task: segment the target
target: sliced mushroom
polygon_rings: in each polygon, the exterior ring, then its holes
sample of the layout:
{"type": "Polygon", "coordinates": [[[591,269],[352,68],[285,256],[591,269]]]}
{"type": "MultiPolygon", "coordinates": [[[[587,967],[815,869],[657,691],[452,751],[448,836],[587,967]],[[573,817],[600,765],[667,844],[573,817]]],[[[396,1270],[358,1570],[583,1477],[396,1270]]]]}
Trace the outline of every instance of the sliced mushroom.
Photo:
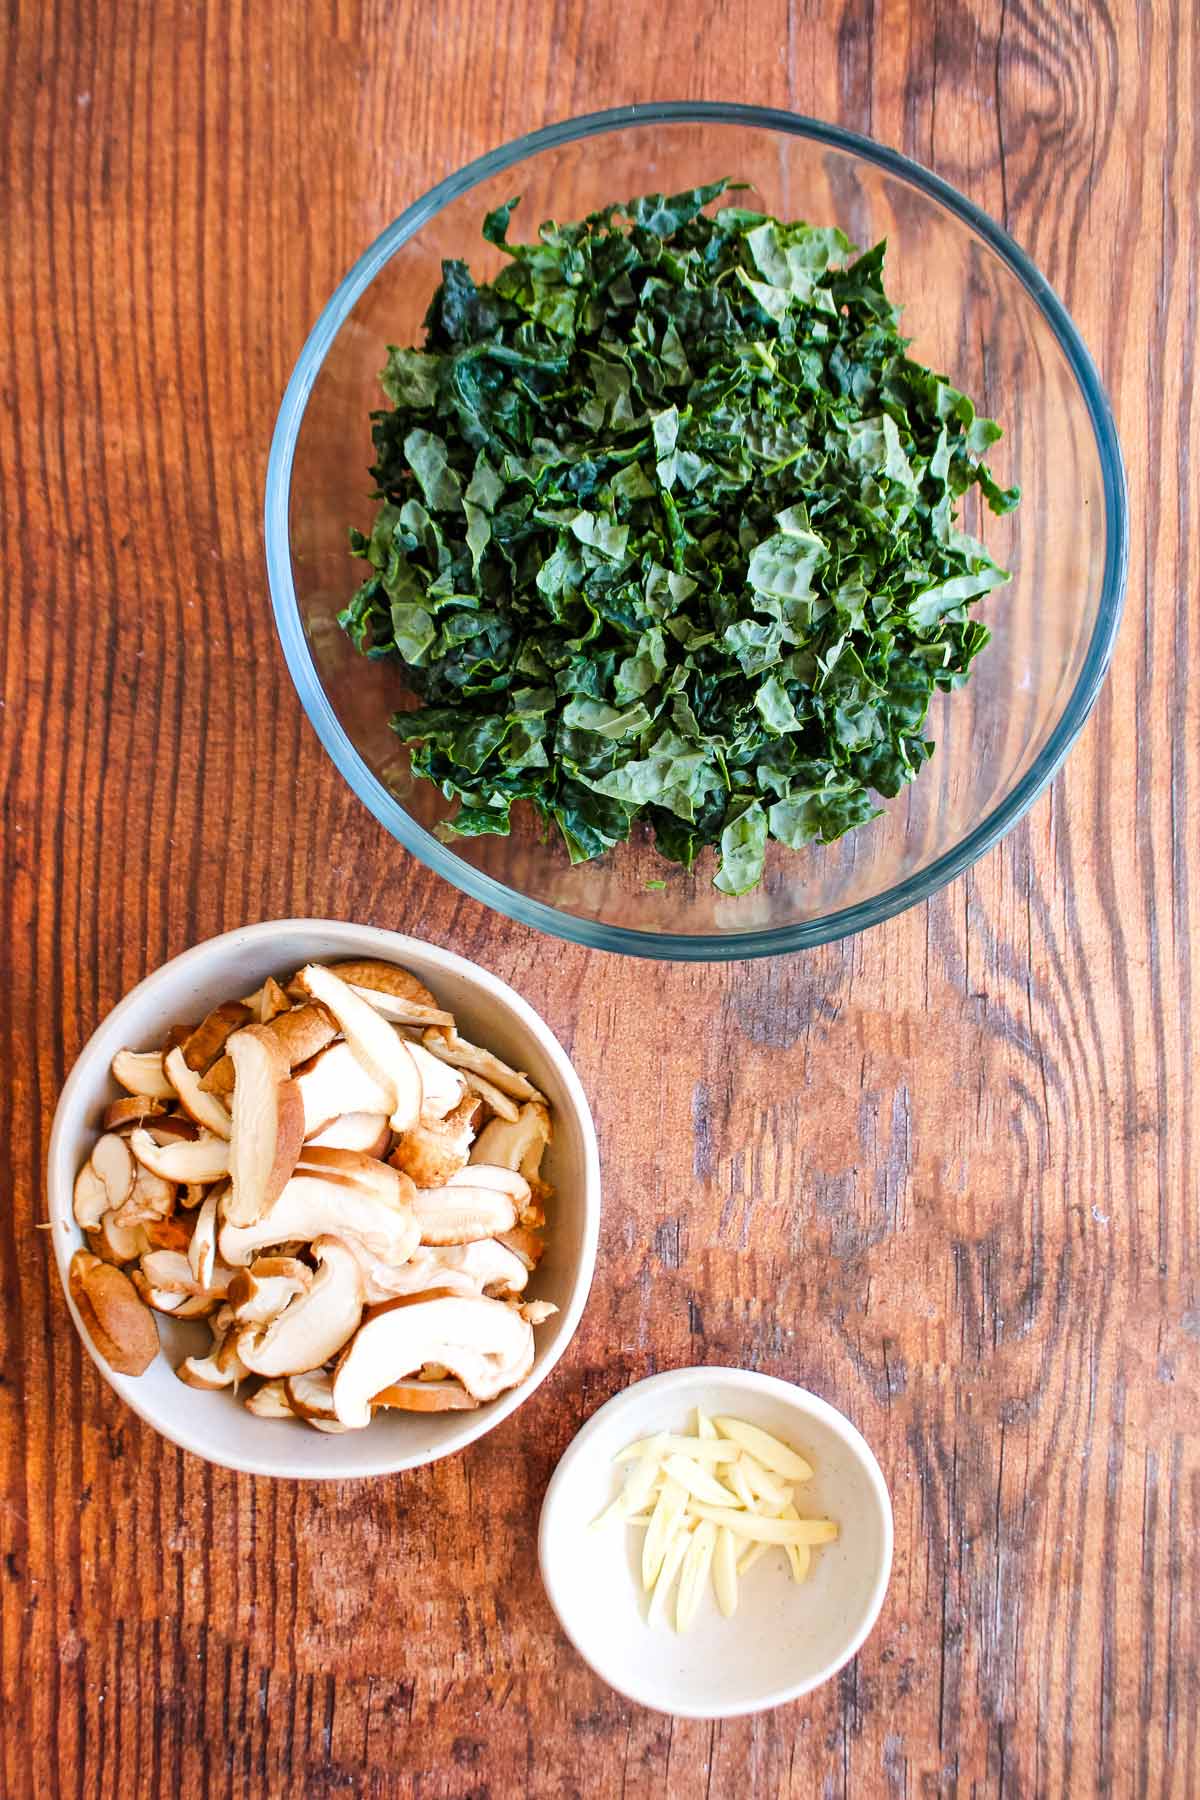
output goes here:
{"type": "Polygon", "coordinates": [[[121,1050],[114,1056],[111,1067],[114,1078],[133,1095],[168,1100],[174,1098],[174,1090],[165,1073],[161,1052],[140,1052],[121,1050]]]}
{"type": "Polygon", "coordinates": [[[141,1273],[150,1288],[160,1293],[199,1296],[217,1300],[225,1299],[234,1272],[228,1266],[214,1257],[206,1282],[200,1281],[193,1272],[189,1256],[182,1252],[170,1250],[152,1250],[142,1255],[140,1262],[141,1273]]]}
{"type": "Polygon", "coordinates": [[[279,983],[272,977],[268,977],[258,994],[257,1017],[259,1023],[266,1024],[290,1009],[290,1002],[279,983]]]}
{"type": "Polygon", "coordinates": [[[145,1372],[159,1350],[159,1338],[153,1317],[140,1300],[130,1279],[119,1270],[87,1251],[75,1251],[69,1270],[69,1289],[87,1334],[98,1354],[117,1372],[136,1377],[145,1372]]]}
{"type": "Polygon", "coordinates": [[[238,1353],[249,1370],[268,1377],[292,1375],[319,1368],[344,1347],[357,1328],[363,1311],[362,1284],[358,1263],[352,1252],[336,1238],[321,1237],[311,1247],[319,1266],[308,1291],[294,1298],[277,1317],[264,1326],[245,1326],[238,1335],[238,1353]]]}
{"type": "Polygon", "coordinates": [[[187,1227],[179,1219],[147,1219],[131,1226],[123,1225],[114,1213],[105,1213],[97,1231],[88,1231],[88,1243],[96,1255],[120,1267],[128,1262],[133,1262],[153,1249],[167,1249],[184,1253],[187,1249],[187,1227]]]}
{"type": "MultiPolygon", "coordinates": [[[[255,1016],[245,1002],[227,1001],[214,1008],[195,1029],[188,1034],[179,1047],[189,1069],[198,1076],[205,1074],[224,1051],[228,1038],[241,1027],[250,1023],[255,1016]]],[[[179,1091],[179,1085],[166,1056],[163,1069],[179,1091]]]]}
{"type": "Polygon", "coordinates": [[[114,1213],[105,1211],[97,1228],[88,1230],[89,1246],[101,1259],[118,1267],[134,1261],[153,1247],[149,1241],[146,1225],[124,1226],[118,1223],[114,1213]]]}
{"type": "Polygon", "coordinates": [[[409,1202],[413,1189],[393,1170],[398,1185],[394,1199],[385,1199],[378,1190],[350,1180],[302,1174],[293,1177],[271,1209],[251,1226],[241,1228],[225,1221],[217,1234],[220,1253],[228,1264],[243,1267],[250,1264],[258,1251],[296,1240],[307,1244],[322,1236],[351,1237],[373,1256],[390,1263],[403,1263],[417,1246],[420,1232],[409,1202]]]}
{"type": "Polygon", "coordinates": [[[532,1272],[539,1265],[545,1250],[545,1240],[539,1233],[519,1224],[511,1230],[499,1234],[498,1240],[519,1257],[528,1271],[532,1272]]]}
{"type": "Polygon", "coordinates": [[[460,1106],[467,1092],[466,1078],[462,1073],[433,1055],[419,1042],[405,1040],[409,1053],[416,1062],[422,1079],[423,1097],[421,1117],[424,1121],[443,1119],[460,1106]]]}
{"type": "Polygon", "coordinates": [[[485,1165],[468,1165],[437,1189],[415,1189],[412,1204],[420,1228],[421,1242],[427,1245],[445,1245],[465,1243],[511,1231],[529,1197],[528,1185],[518,1173],[485,1165]]]}
{"type": "Polygon", "coordinates": [[[371,1399],[372,1408],[390,1408],[420,1412],[436,1412],[477,1409],[480,1404],[456,1379],[430,1381],[412,1380],[392,1383],[371,1399]]]}
{"type": "Polygon", "coordinates": [[[545,1322],[559,1312],[558,1305],[543,1299],[537,1299],[519,1303],[517,1309],[530,1325],[535,1326],[545,1322]]]}
{"type": "Polygon", "coordinates": [[[545,1106],[526,1102],[514,1123],[495,1118],[485,1126],[472,1146],[470,1158],[472,1163],[483,1163],[518,1171],[528,1180],[537,1177],[544,1150],[551,1138],[549,1114],[545,1106]]]}
{"type": "Polygon", "coordinates": [[[287,1399],[284,1382],[278,1379],[265,1382],[244,1401],[244,1406],[256,1416],[265,1419],[291,1419],[295,1416],[287,1399]]]}
{"type": "Polygon", "coordinates": [[[211,1182],[229,1173],[230,1145],[215,1134],[203,1132],[193,1139],[177,1139],[160,1145],[145,1128],[136,1128],[130,1136],[129,1147],[140,1164],[162,1180],[177,1183],[211,1182]]]}
{"type": "Polygon", "coordinates": [[[486,1294],[499,1297],[520,1294],[526,1286],[529,1271],[517,1255],[494,1238],[484,1238],[461,1245],[421,1246],[399,1268],[359,1254],[363,1274],[365,1297],[369,1304],[378,1304],[397,1296],[413,1295],[435,1289],[468,1296],[486,1294]]]}
{"type": "Polygon", "coordinates": [[[111,1133],[105,1133],[97,1141],[93,1148],[90,1161],[93,1170],[103,1183],[107,1192],[109,1209],[115,1211],[128,1199],[133,1189],[136,1171],[130,1152],[130,1146],[124,1138],[111,1133]]]}
{"type": "Polygon", "coordinates": [[[314,1275],[308,1265],[293,1257],[275,1256],[257,1259],[248,1269],[239,1269],[229,1284],[228,1299],[236,1321],[247,1324],[265,1324],[279,1314],[295,1296],[308,1291],[314,1275]]]}
{"type": "Polygon", "coordinates": [[[306,1138],[312,1139],[334,1119],[347,1114],[363,1112],[386,1116],[392,1111],[391,1091],[372,1077],[355,1056],[348,1043],[338,1042],[330,1045],[293,1072],[304,1105],[306,1138]]]}
{"type": "Polygon", "coordinates": [[[187,1254],[191,1232],[188,1223],[174,1216],[151,1218],[136,1228],[145,1239],[145,1248],[153,1250],[170,1250],[187,1254]]]}
{"type": "Polygon", "coordinates": [[[375,1112],[351,1111],[333,1119],[322,1129],[306,1140],[312,1146],[349,1149],[380,1159],[385,1157],[393,1136],[386,1114],[375,1112]]]}
{"type": "Polygon", "coordinates": [[[406,1130],[420,1117],[423,1095],[421,1075],[407,1045],[380,1014],[332,971],[318,964],[309,964],[296,978],[314,999],[324,1005],[336,1019],[349,1046],[365,1070],[388,1094],[391,1127],[398,1132],[406,1130]]]}
{"type": "Polygon", "coordinates": [[[81,1168],[76,1178],[73,1195],[73,1211],[77,1223],[86,1230],[93,1231],[99,1228],[104,1217],[110,1210],[110,1205],[107,1185],[96,1172],[89,1159],[81,1168]]]}
{"type": "Polygon", "coordinates": [[[181,1141],[194,1142],[200,1132],[194,1122],[180,1111],[152,1117],[146,1120],[143,1127],[155,1144],[165,1145],[181,1141]]]}
{"type": "Polygon", "coordinates": [[[333,1406],[331,1375],[323,1368],[291,1375],[284,1379],[285,1394],[295,1416],[313,1422],[318,1420],[333,1421],[336,1417],[333,1406]]]}
{"type": "MultiPolygon", "coordinates": [[[[291,1070],[312,1058],[338,1035],[338,1024],[323,1007],[305,1004],[283,1012],[258,1028],[278,1047],[291,1070]]],[[[203,1085],[207,1091],[220,1095],[232,1093],[235,1080],[234,1063],[227,1052],[205,1075],[203,1085]]]]}
{"type": "Polygon", "coordinates": [[[105,1132],[119,1132],[165,1113],[166,1099],[138,1095],[127,1095],[111,1102],[104,1112],[102,1123],[105,1132]]]}
{"type": "Polygon", "coordinates": [[[402,1202],[408,1197],[411,1185],[407,1177],[387,1164],[365,1153],[340,1147],[305,1144],[297,1164],[297,1172],[355,1184],[362,1188],[373,1190],[392,1203],[402,1202]]]}
{"type": "Polygon", "coordinates": [[[129,1270],[129,1276],[143,1302],[155,1311],[166,1314],[181,1320],[206,1318],[212,1315],[219,1304],[217,1295],[199,1294],[186,1295],[176,1291],[151,1287],[139,1269],[129,1270]]]}
{"type": "Polygon", "coordinates": [[[212,1351],[204,1358],[189,1356],[175,1370],[181,1381],[190,1386],[211,1391],[237,1386],[249,1373],[237,1352],[236,1343],[227,1348],[228,1339],[214,1345],[212,1351]]]}
{"type": "Polygon", "coordinates": [[[187,1249],[187,1257],[193,1278],[202,1292],[211,1285],[216,1255],[216,1243],[219,1191],[214,1188],[204,1201],[197,1216],[187,1249]]]}
{"type": "Polygon", "coordinates": [[[292,1174],[303,1141],[304,1119],[302,1098],[280,1048],[268,1035],[269,1028],[256,1026],[241,1030],[230,1037],[228,1053],[235,1064],[236,1080],[232,1103],[232,1136],[230,1146],[231,1192],[225,1203],[225,1216],[235,1225],[250,1225],[272,1206],[292,1174]]]}
{"type": "Polygon", "coordinates": [[[149,1169],[139,1165],[136,1169],[133,1187],[129,1197],[115,1212],[115,1222],[122,1226],[146,1225],[169,1218],[174,1211],[176,1191],[175,1183],[156,1174],[149,1169]]]}
{"type": "Polygon", "coordinates": [[[418,1187],[432,1188],[440,1186],[466,1167],[472,1152],[474,1124],[479,1102],[471,1096],[444,1119],[419,1121],[411,1130],[401,1135],[388,1161],[411,1178],[418,1187]]]}
{"type": "Polygon", "coordinates": [[[346,982],[352,992],[373,1006],[382,1017],[395,1024],[425,1028],[433,1027],[453,1028],[454,1016],[440,1008],[421,1004],[368,987],[360,983],[346,982]]]}
{"type": "Polygon", "coordinates": [[[452,1065],[482,1077],[493,1086],[516,1100],[547,1104],[545,1098],[524,1073],[513,1069],[492,1053],[463,1039],[454,1028],[434,1027],[424,1032],[422,1042],[435,1056],[452,1065]]]}
{"type": "Polygon", "coordinates": [[[455,1196],[447,1187],[434,1190],[418,1190],[414,1205],[421,1243],[428,1246],[448,1246],[465,1244],[495,1236],[511,1228],[515,1221],[515,1210],[502,1196],[478,1192],[455,1196]]]}
{"type": "Polygon", "coordinates": [[[330,966],[342,981],[369,990],[373,996],[381,995],[407,1001],[417,1007],[437,1010],[436,998],[428,988],[406,968],[376,959],[356,959],[336,963],[330,966]]]}
{"type": "Polygon", "coordinates": [[[534,1346],[532,1328],[518,1312],[498,1300],[434,1294],[411,1299],[397,1299],[375,1310],[360,1327],[338,1363],[333,1380],[334,1407],[339,1421],[352,1429],[369,1424],[372,1398],[431,1361],[444,1365],[478,1401],[489,1399],[522,1381],[532,1365],[534,1346]]]}
{"type": "Polygon", "coordinates": [[[492,1114],[510,1122],[516,1121],[519,1115],[519,1104],[505,1093],[474,1071],[464,1070],[463,1075],[469,1090],[485,1103],[492,1114]]]}
{"type": "Polygon", "coordinates": [[[212,1134],[228,1140],[231,1134],[231,1120],[229,1112],[222,1101],[202,1088],[199,1076],[186,1060],[185,1048],[177,1046],[165,1055],[164,1066],[175,1086],[183,1112],[198,1126],[204,1128],[212,1134]]]}

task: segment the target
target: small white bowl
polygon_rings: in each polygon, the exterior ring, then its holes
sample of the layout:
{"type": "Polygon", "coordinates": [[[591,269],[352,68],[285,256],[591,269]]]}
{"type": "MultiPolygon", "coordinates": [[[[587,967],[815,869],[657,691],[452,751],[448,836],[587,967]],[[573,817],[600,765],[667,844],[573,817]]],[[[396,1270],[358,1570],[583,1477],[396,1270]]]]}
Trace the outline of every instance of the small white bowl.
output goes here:
{"type": "Polygon", "coordinates": [[[857,1429],[824,1399],[784,1381],[736,1368],[698,1367],[664,1373],[635,1384],[603,1405],[568,1446],[547,1488],[539,1529],[539,1562],[547,1595],[567,1636],[584,1659],[613,1688],[638,1704],[677,1716],[710,1719],[751,1714],[799,1698],[832,1677],[861,1647],[881,1610],[891,1568],[894,1529],[888,1490],[875,1456],[857,1429]],[[679,1636],[670,1622],[647,1626],[640,1574],[642,1531],[618,1525],[593,1533],[587,1527],[622,1487],[613,1459],[627,1444],[661,1430],[692,1432],[696,1407],[711,1415],[732,1415],[774,1433],[812,1461],[816,1475],[797,1498],[804,1516],[829,1516],[841,1526],[838,1542],[814,1550],[810,1574],[803,1584],[793,1583],[782,1551],[771,1550],[739,1582],[739,1605],[732,1619],[720,1615],[710,1589],[689,1632],[679,1636]]]}
{"type": "Polygon", "coordinates": [[[495,1427],[523,1402],[556,1365],[576,1330],[592,1280],[600,1216],[600,1174],[595,1132],[586,1097],[564,1049],[530,1005],[497,977],[449,951],[387,930],[334,921],[286,920],[252,925],[204,942],[159,968],[117,1005],[87,1042],[66,1083],[55,1115],[48,1160],[48,1203],[55,1253],[72,1317],[104,1378],[143,1419],[171,1441],[219,1465],[255,1474],[306,1479],[367,1477],[397,1472],[454,1453],[495,1427]],[[390,960],[410,968],[456,1016],[465,1035],[527,1072],[550,1100],[555,1129],[543,1171],[557,1192],[544,1257],[529,1292],[557,1304],[560,1312],[537,1329],[534,1369],[519,1387],[477,1410],[426,1416],[387,1411],[361,1431],[327,1435],[290,1420],[261,1420],[250,1414],[229,1392],[208,1393],[184,1386],[173,1371],[180,1360],[211,1342],[206,1327],[158,1318],[163,1351],[140,1378],[118,1375],[95,1353],[67,1288],[70,1257],[85,1241],[72,1213],[74,1177],[96,1139],[104,1106],[120,1092],[109,1071],[116,1050],[159,1046],[172,1025],[197,1021],[217,1002],[254,990],[270,974],[287,974],[307,962],[362,957],[390,960]]]}

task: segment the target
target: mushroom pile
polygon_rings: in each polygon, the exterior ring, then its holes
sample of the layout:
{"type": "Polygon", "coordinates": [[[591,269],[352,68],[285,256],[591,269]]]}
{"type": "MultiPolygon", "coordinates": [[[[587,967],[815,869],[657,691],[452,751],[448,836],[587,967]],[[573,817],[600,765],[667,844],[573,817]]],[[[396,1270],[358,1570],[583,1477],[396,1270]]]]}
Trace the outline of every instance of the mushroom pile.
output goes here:
{"type": "Polygon", "coordinates": [[[74,1212],[89,1245],[71,1260],[70,1290],[95,1349],[120,1374],[142,1375],[160,1349],[155,1313],[208,1323],[213,1340],[207,1354],[187,1356],[176,1372],[193,1388],[232,1390],[260,1418],[297,1418],[328,1432],[364,1427],[379,1407],[428,1412],[474,1408],[521,1382],[533,1365],[533,1328],[557,1309],[523,1294],[541,1257],[548,1188],[538,1173],[551,1130],[548,1102],[525,1075],[459,1035],[454,1018],[409,971],[365,960],[303,967],[286,985],[270,978],[254,995],[220,1004],[191,1031],[173,1032],[162,1051],[121,1050],[111,1069],[124,1094],[107,1106],[101,1135],[75,1181],[74,1212]]]}

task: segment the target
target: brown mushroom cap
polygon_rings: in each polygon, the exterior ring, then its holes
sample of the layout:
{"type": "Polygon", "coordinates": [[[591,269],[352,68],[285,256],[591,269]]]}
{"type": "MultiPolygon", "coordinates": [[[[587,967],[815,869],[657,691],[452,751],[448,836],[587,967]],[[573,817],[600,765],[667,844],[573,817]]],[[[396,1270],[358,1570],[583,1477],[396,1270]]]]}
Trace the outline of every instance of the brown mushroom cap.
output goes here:
{"type": "MultiPolygon", "coordinates": [[[[179,1047],[189,1069],[199,1076],[205,1074],[221,1054],[230,1035],[241,1027],[252,1022],[253,1014],[245,1003],[238,1001],[226,1001],[208,1013],[202,1022],[187,1035],[179,1047]]],[[[164,1056],[164,1069],[170,1079],[174,1079],[164,1056]]]]}
{"type": "Polygon", "coordinates": [[[377,959],[344,960],[330,965],[341,980],[349,984],[409,1001],[415,1005],[436,1008],[437,1004],[435,996],[418,978],[405,968],[377,959]]]}
{"type": "MultiPolygon", "coordinates": [[[[286,1011],[257,1028],[278,1046],[290,1070],[312,1058],[338,1035],[337,1023],[322,1006],[305,1004],[286,1011]]],[[[227,1052],[205,1075],[203,1085],[207,1091],[223,1096],[232,1092],[235,1080],[234,1063],[227,1052]]]]}
{"type": "Polygon", "coordinates": [[[256,1416],[265,1419],[293,1419],[295,1415],[286,1395],[283,1379],[278,1379],[265,1382],[244,1400],[245,1407],[256,1416]]]}
{"type": "Polygon", "coordinates": [[[235,1064],[236,1080],[232,1103],[232,1134],[230,1142],[231,1192],[225,1204],[225,1216],[235,1225],[250,1225],[271,1207],[292,1175],[303,1142],[304,1124],[303,1101],[280,1046],[270,1035],[270,1026],[255,1026],[243,1029],[230,1037],[228,1053],[235,1064]]]}
{"type": "Polygon", "coordinates": [[[477,1409],[482,1403],[469,1394],[458,1380],[448,1379],[432,1381],[412,1380],[392,1383],[371,1399],[372,1408],[390,1408],[420,1412],[436,1412],[477,1409]]]}
{"type": "Polygon", "coordinates": [[[153,1316],[139,1298],[129,1279],[122,1271],[85,1250],[74,1253],[69,1272],[70,1292],[95,1351],[117,1372],[136,1377],[145,1372],[159,1351],[159,1339],[153,1316]]]}
{"type": "Polygon", "coordinates": [[[105,1132],[117,1132],[161,1115],[166,1111],[166,1099],[137,1095],[126,1095],[109,1103],[104,1113],[102,1122],[105,1132]]]}

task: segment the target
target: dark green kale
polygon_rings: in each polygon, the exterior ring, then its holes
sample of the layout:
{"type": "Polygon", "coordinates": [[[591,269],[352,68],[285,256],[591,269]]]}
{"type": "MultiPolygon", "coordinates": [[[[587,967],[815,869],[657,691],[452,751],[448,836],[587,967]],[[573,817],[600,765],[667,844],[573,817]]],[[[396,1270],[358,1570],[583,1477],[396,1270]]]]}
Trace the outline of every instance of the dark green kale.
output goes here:
{"type": "Polygon", "coordinates": [[[559,829],[573,861],[598,856],[646,820],[664,857],[690,868],[705,845],[718,847],[717,888],[740,895],[760,881],[767,842],[829,842],[870,819],[915,776],[934,748],[922,731],[933,691],[958,687],[990,635],[969,608],[1008,576],[955,524],[960,497],[976,483],[994,513],[1011,511],[1020,493],[1001,489],[981,461],[1001,432],[944,378],[909,359],[883,284],[884,244],[859,256],[839,229],[787,224],[737,206],[703,213],[730,185],[722,182],[671,197],[645,196],[571,224],[543,223],[534,245],[508,242],[513,200],[485,218],[484,237],[510,257],[493,283],[478,286],[464,262],[447,262],[427,315],[425,348],[391,349],[381,383],[391,407],[372,416],[379,511],[370,536],[351,532],[352,548],[372,569],[339,621],[366,656],[399,658],[423,706],[391,721],[413,750],[413,769],[461,804],[446,834],[508,833],[512,802],[526,800],[559,829]]]}

